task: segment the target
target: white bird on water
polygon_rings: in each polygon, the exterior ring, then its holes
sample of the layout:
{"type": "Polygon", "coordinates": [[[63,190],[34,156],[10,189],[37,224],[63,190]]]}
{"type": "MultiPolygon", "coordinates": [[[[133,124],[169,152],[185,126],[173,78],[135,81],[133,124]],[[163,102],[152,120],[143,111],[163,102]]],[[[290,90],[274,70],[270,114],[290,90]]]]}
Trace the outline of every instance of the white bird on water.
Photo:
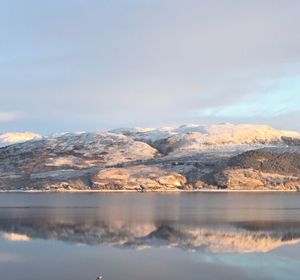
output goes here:
{"type": "Polygon", "coordinates": [[[95,279],[98,280],[102,280],[103,278],[103,276],[99,276],[95,279]]]}

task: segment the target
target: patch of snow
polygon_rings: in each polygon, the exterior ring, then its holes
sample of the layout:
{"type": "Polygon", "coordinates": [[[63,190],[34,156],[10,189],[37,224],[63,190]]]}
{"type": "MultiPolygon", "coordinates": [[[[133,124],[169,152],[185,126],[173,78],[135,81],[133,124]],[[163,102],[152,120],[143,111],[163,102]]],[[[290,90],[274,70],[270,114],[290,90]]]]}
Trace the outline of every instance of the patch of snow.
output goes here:
{"type": "Polygon", "coordinates": [[[38,140],[42,139],[42,136],[38,134],[30,132],[13,132],[9,133],[1,133],[0,136],[0,147],[4,147],[10,145],[18,143],[20,143],[32,140],[38,140]]]}
{"type": "Polygon", "coordinates": [[[2,237],[7,240],[12,241],[30,241],[30,237],[27,236],[27,235],[16,233],[3,233],[2,237]]]}
{"type": "Polygon", "coordinates": [[[74,166],[74,165],[79,163],[80,161],[81,160],[76,157],[72,156],[67,156],[65,157],[49,158],[48,162],[46,162],[45,166],[54,166],[58,167],[63,166],[74,166]]]}

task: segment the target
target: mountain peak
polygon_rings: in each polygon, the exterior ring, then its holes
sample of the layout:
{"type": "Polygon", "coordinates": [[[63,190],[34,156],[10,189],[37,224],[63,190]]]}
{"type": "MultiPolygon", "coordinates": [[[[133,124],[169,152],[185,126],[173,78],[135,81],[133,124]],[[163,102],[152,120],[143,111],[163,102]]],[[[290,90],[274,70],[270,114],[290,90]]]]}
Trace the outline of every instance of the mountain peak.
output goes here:
{"type": "Polygon", "coordinates": [[[0,147],[2,147],[7,146],[12,144],[24,142],[32,140],[38,140],[42,139],[42,136],[39,134],[31,132],[10,132],[6,133],[1,133],[0,136],[0,147]]]}

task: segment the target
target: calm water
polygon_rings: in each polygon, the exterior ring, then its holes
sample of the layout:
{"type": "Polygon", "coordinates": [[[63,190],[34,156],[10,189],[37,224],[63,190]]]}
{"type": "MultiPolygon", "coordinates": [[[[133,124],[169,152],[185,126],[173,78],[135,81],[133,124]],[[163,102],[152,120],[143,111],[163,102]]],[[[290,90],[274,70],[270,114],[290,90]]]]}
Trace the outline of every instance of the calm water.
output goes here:
{"type": "Polygon", "coordinates": [[[300,273],[300,195],[279,193],[196,193],[174,194],[121,194],[117,193],[105,194],[15,194],[1,193],[0,198],[0,279],[15,280],[95,280],[99,274],[103,275],[105,280],[150,280],[160,279],[167,280],[246,279],[292,279],[298,280],[300,273]]]}

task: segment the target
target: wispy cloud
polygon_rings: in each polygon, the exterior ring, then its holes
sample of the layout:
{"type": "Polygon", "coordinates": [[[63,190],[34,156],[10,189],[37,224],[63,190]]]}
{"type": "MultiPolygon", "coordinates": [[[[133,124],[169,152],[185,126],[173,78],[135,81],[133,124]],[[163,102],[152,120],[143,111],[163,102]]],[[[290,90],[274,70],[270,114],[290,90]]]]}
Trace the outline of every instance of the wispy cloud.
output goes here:
{"type": "Polygon", "coordinates": [[[222,100],[215,102],[214,106],[210,106],[201,110],[195,110],[193,114],[203,117],[233,117],[238,118],[242,116],[247,118],[264,117],[275,117],[300,111],[298,104],[300,103],[300,77],[291,77],[272,81],[264,82],[263,85],[257,85],[257,89],[255,91],[243,96],[239,99],[233,100],[229,103],[221,104],[222,100]]]}

